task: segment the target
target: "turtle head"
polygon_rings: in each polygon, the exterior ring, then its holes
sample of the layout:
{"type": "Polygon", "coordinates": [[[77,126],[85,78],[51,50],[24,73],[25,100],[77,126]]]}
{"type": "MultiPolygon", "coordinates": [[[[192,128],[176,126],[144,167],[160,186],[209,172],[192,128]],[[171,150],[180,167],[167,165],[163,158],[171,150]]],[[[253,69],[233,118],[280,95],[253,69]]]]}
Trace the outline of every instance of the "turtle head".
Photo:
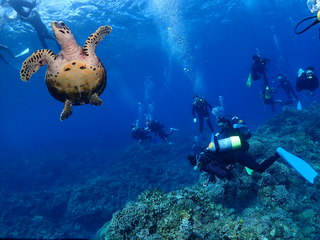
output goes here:
{"type": "Polygon", "coordinates": [[[60,21],[54,21],[50,23],[55,36],[57,40],[60,44],[62,44],[70,40],[73,40],[74,38],[74,37],[70,29],[66,26],[64,22],[60,21]]]}

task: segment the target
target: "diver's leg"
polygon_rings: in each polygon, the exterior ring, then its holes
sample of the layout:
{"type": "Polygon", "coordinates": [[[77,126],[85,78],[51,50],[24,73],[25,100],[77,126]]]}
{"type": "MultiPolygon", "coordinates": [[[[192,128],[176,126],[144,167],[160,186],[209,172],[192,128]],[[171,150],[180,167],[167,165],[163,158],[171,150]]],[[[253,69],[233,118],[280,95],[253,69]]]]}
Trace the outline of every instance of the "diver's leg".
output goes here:
{"type": "Polygon", "coordinates": [[[48,46],[46,42],[45,43],[45,39],[44,35],[38,32],[38,37],[44,49],[48,49],[48,46]]]}
{"type": "Polygon", "coordinates": [[[291,95],[296,99],[294,100],[299,101],[299,99],[297,95],[291,87],[290,93],[291,91],[291,95]]]}
{"type": "Polygon", "coordinates": [[[34,2],[24,1],[20,1],[20,9],[21,7],[20,13],[22,16],[26,18],[29,17],[31,12],[36,6],[37,5],[36,0],[32,1],[34,2]]]}
{"type": "Polygon", "coordinates": [[[264,72],[263,77],[265,86],[269,86],[268,80],[266,75],[264,72]]]}
{"type": "Polygon", "coordinates": [[[226,171],[228,170],[225,168],[220,167],[220,168],[216,166],[210,164],[209,163],[206,167],[205,171],[209,173],[212,176],[216,176],[220,178],[220,179],[224,179],[226,177],[230,174],[230,171],[226,171]]]}
{"type": "Polygon", "coordinates": [[[291,93],[290,89],[289,89],[285,90],[285,91],[288,99],[292,99],[291,94],[291,93]]]}
{"type": "Polygon", "coordinates": [[[199,116],[199,128],[201,136],[203,133],[203,124],[204,120],[203,116],[199,116]]]}
{"type": "Polygon", "coordinates": [[[268,168],[277,160],[280,158],[280,154],[276,153],[268,158],[260,164],[255,161],[249,154],[241,153],[243,154],[239,153],[241,154],[237,155],[237,161],[241,164],[257,172],[262,173],[268,168]]]}
{"type": "Polygon", "coordinates": [[[212,134],[214,131],[211,121],[210,117],[207,117],[206,121],[207,121],[208,126],[212,134]]]}
{"type": "Polygon", "coordinates": [[[31,2],[23,0],[18,1],[20,2],[20,6],[23,7],[31,9],[33,9],[37,4],[35,0],[31,2]]]}
{"type": "Polygon", "coordinates": [[[163,129],[163,127],[159,128],[158,132],[158,136],[165,141],[167,141],[167,139],[169,136],[169,134],[165,133],[163,129]]]}

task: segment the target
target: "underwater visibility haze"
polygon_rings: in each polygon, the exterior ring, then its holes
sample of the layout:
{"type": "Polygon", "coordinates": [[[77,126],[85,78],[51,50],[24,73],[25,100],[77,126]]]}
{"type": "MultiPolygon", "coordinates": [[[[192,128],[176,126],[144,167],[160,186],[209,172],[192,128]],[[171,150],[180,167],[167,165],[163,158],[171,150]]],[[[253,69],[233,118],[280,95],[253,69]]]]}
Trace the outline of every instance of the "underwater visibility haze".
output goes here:
{"type": "MultiPolygon", "coordinates": [[[[62,122],[59,118],[64,104],[51,97],[45,82],[46,67],[42,67],[27,83],[20,80],[20,70],[22,62],[35,51],[43,48],[35,30],[26,22],[16,17],[16,13],[7,2],[1,8],[1,14],[10,18],[3,18],[3,28],[0,34],[0,44],[7,46],[15,55],[28,48],[30,53],[14,58],[0,51],[10,64],[0,61],[0,104],[1,108],[0,129],[0,186],[1,196],[0,237],[31,238],[91,238],[104,224],[112,219],[112,214],[123,208],[145,190],[150,190],[139,197],[139,202],[126,207],[133,208],[143,202],[150,197],[163,199],[164,206],[173,195],[165,196],[150,189],[158,188],[165,192],[176,190],[198,183],[199,175],[193,171],[186,158],[192,150],[193,138],[199,133],[198,125],[193,123],[192,104],[194,95],[204,96],[214,107],[219,105],[219,96],[223,96],[225,113],[242,117],[254,134],[257,129],[260,138],[273,138],[266,134],[277,134],[276,140],[282,142],[280,133],[295,146],[297,136],[301,145],[312,144],[299,135],[290,137],[286,135],[307,128],[302,121],[313,124],[314,133],[318,130],[319,124],[303,118],[293,105],[283,107],[276,104],[274,113],[261,99],[260,94],[263,80],[253,81],[251,88],[245,85],[251,68],[252,56],[258,53],[270,60],[266,73],[272,86],[277,87],[276,79],[279,73],[287,77],[294,87],[299,68],[314,66],[316,74],[320,74],[319,62],[320,40],[317,25],[299,36],[294,33],[295,26],[302,19],[312,15],[305,0],[239,0],[233,1],[211,0],[86,0],[41,0],[35,7],[52,37],[51,21],[62,21],[71,29],[78,44],[83,46],[87,38],[101,26],[108,25],[114,30],[97,45],[96,52],[107,72],[107,86],[100,97],[104,102],[102,106],[84,105],[73,107],[73,114],[62,122]],[[163,123],[166,130],[172,127],[179,129],[170,136],[170,143],[157,142],[138,144],[130,135],[131,125],[148,113],[148,105],[152,117],[163,123]],[[267,122],[266,132],[258,131],[267,122]],[[300,129],[295,124],[303,124],[300,129]],[[293,121],[286,121],[285,116],[293,121]]],[[[298,93],[306,118],[320,113],[316,103],[320,100],[319,89],[313,95],[303,92],[298,93]]],[[[295,220],[310,223],[303,236],[307,239],[317,239],[320,233],[315,225],[314,214],[320,207],[315,207],[313,212],[306,212],[295,220]]],[[[173,239],[161,236],[151,225],[148,234],[136,233],[135,238],[119,237],[118,233],[108,234],[101,230],[100,239],[173,239]]],[[[200,194],[204,194],[203,201],[217,198],[213,191],[196,185],[186,191],[201,202],[200,194]]],[[[319,184],[310,185],[303,198],[311,198],[306,194],[313,193],[313,203],[319,205],[319,184]]],[[[265,226],[260,239],[283,236],[279,229],[274,230],[265,226]]],[[[186,232],[175,239],[208,239],[205,234],[186,232]]],[[[287,185],[286,191],[295,194],[294,182],[281,181],[276,191],[280,192],[287,185]]],[[[260,197],[271,196],[265,188],[259,192],[257,188],[268,185],[259,176],[262,185],[257,184],[254,191],[260,197]]],[[[45,39],[49,49],[58,55],[60,48],[56,41],[45,39]]],[[[186,229],[192,216],[191,212],[182,212],[178,218],[185,219],[186,229]]],[[[210,239],[246,239],[217,234],[210,239]]],[[[286,96],[280,89],[276,93],[277,98],[285,100],[286,96]]],[[[315,135],[310,141],[317,146],[320,135],[315,135]]],[[[227,215],[229,219],[237,207],[232,206],[227,215]]],[[[205,123],[205,136],[209,143],[210,135],[205,123]]],[[[111,222],[112,231],[116,232],[114,225],[120,213],[111,222]]],[[[309,183],[297,177],[302,188],[309,183]]],[[[248,206],[255,204],[255,200],[245,198],[248,206]]],[[[259,152],[266,149],[257,143],[259,139],[255,142],[259,152]]],[[[215,207],[217,214],[223,214],[220,205],[215,207]]],[[[214,116],[210,115],[216,132],[217,126],[214,116]]],[[[306,151],[297,151],[303,157],[309,156],[306,151]]],[[[316,150],[311,159],[315,161],[319,156],[316,150]]],[[[224,185],[219,188],[221,195],[226,189],[224,185]]],[[[269,180],[269,184],[274,187],[278,184],[269,180]]],[[[268,141],[267,146],[277,147],[268,141]]],[[[229,191],[227,198],[233,199],[229,191]]],[[[314,168],[319,172],[319,164],[314,168]]]]}

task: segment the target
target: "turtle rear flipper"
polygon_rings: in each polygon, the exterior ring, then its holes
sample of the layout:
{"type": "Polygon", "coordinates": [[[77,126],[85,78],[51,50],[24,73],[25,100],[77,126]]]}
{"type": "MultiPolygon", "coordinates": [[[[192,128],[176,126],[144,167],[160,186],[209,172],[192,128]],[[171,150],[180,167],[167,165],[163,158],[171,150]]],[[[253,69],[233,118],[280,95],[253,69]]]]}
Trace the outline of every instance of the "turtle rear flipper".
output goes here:
{"type": "Polygon", "coordinates": [[[99,106],[103,104],[103,100],[100,98],[99,97],[97,93],[95,93],[90,97],[89,102],[91,104],[97,106],[99,106]]]}
{"type": "Polygon", "coordinates": [[[20,78],[24,81],[28,81],[31,77],[40,67],[48,64],[55,59],[55,55],[51,50],[45,49],[41,49],[43,50],[38,50],[36,51],[29,57],[23,62],[20,72],[20,78]]]}
{"type": "Polygon", "coordinates": [[[60,120],[62,121],[68,118],[72,113],[72,103],[71,101],[67,99],[64,104],[64,107],[62,113],[61,111],[60,120]]]}
{"type": "Polygon", "coordinates": [[[97,29],[96,32],[95,32],[88,37],[84,45],[83,49],[86,56],[91,56],[95,54],[95,50],[97,45],[103,40],[105,36],[109,34],[112,30],[112,29],[110,26],[106,25],[107,26],[102,26],[97,29]]]}

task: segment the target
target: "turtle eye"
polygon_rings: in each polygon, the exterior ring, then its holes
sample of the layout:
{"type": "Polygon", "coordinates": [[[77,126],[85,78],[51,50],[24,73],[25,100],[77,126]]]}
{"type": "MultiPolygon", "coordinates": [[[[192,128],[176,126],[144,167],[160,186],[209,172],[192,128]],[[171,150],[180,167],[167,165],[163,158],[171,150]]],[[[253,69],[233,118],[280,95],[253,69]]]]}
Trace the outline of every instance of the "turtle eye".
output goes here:
{"type": "Polygon", "coordinates": [[[54,23],[57,28],[63,28],[67,26],[63,23],[65,22],[59,21],[54,23]]]}

